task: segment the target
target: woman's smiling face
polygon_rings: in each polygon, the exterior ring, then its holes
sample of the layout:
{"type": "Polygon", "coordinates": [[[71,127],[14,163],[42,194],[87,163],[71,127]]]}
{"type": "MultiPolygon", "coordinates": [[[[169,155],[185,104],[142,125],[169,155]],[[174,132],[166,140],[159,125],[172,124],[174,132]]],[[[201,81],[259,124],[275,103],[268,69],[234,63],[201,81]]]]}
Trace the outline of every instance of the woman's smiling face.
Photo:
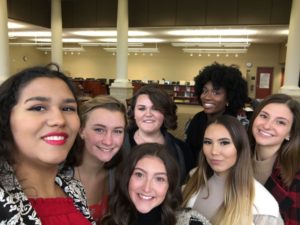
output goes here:
{"type": "Polygon", "coordinates": [[[128,187],[128,191],[131,199],[137,210],[141,213],[148,213],[154,208],[160,205],[164,200],[168,191],[169,185],[166,168],[163,162],[160,158],[153,156],[145,156],[138,161],[130,178],[128,187]]]}
{"type": "Polygon", "coordinates": [[[10,124],[16,148],[16,158],[24,163],[34,163],[52,165],[57,165],[64,161],[73,144],[79,130],[80,123],[77,111],[77,104],[73,94],[65,82],[59,79],[55,78],[40,77],[33,80],[20,90],[19,98],[17,103],[12,109],[10,120],[10,124]]]}

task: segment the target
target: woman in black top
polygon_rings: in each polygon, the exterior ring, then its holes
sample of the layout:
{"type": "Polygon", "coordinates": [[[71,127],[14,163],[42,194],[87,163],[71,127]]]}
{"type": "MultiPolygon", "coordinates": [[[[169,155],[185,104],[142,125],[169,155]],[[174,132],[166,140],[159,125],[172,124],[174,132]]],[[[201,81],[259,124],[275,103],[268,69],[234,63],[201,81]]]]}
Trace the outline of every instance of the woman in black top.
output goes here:
{"type": "Polygon", "coordinates": [[[248,99],[248,92],[247,81],[243,78],[240,70],[235,65],[227,66],[223,64],[214,63],[214,64],[204,67],[195,78],[195,91],[200,103],[204,110],[196,114],[188,123],[185,135],[186,135],[186,142],[193,153],[194,159],[193,166],[196,166],[199,153],[201,149],[205,129],[209,120],[216,118],[217,116],[226,114],[234,116],[244,120],[241,122],[249,123],[242,109],[248,99]]]}

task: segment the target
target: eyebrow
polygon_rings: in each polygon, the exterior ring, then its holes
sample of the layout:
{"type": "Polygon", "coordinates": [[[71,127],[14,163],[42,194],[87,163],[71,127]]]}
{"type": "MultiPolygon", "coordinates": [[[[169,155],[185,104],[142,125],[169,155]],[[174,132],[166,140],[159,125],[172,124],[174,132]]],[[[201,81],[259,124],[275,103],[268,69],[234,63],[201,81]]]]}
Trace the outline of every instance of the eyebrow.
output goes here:
{"type": "MultiPolygon", "coordinates": [[[[157,172],[159,173],[154,173],[154,175],[163,175],[167,176],[167,173],[165,172],[157,172]]],[[[135,167],[134,170],[138,169],[139,170],[144,171],[142,172],[146,173],[148,172],[143,169],[138,167],[135,167]]]]}
{"type": "MultiPolygon", "coordinates": [[[[34,96],[36,97],[31,97],[25,100],[25,103],[32,101],[38,101],[45,102],[50,101],[50,98],[39,96],[34,96]]],[[[66,100],[65,98],[63,102],[68,103],[76,103],[76,100],[73,98],[67,98],[66,100]]]]}
{"type": "Polygon", "coordinates": [[[220,138],[219,141],[229,140],[230,142],[231,138],[220,138]]]}
{"type": "MultiPolygon", "coordinates": [[[[97,123],[95,124],[91,125],[94,127],[100,127],[107,128],[107,126],[99,123],[97,123]]],[[[113,127],[113,129],[125,129],[125,128],[121,126],[119,127],[113,127]]]]}
{"type": "MultiPolygon", "coordinates": [[[[288,122],[290,122],[290,120],[286,119],[288,118],[282,117],[278,116],[280,117],[276,117],[276,119],[280,119],[284,120],[288,122]]],[[[271,115],[267,112],[262,110],[261,112],[266,113],[264,114],[271,115]]]]}

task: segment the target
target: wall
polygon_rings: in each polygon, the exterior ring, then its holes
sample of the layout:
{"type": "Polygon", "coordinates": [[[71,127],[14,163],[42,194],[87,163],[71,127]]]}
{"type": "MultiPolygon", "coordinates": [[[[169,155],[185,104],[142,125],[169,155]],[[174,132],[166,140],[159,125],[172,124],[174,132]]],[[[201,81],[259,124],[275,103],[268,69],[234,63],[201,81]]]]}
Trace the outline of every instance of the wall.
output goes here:
{"type": "MultiPolygon", "coordinates": [[[[170,46],[170,44],[159,44],[158,47],[161,53],[155,53],[152,57],[148,54],[144,56],[141,54],[136,55],[131,54],[128,59],[128,77],[131,81],[132,79],[151,80],[161,80],[162,78],[173,81],[184,80],[188,81],[193,79],[200,69],[216,61],[227,64],[237,64],[240,68],[244,76],[248,79],[252,76],[256,76],[256,67],[274,67],[274,73],[273,92],[277,92],[280,87],[280,75],[282,64],[279,63],[280,44],[252,44],[249,49],[247,54],[239,54],[239,58],[231,54],[228,58],[223,54],[219,57],[212,53],[210,57],[204,54],[200,57],[197,55],[191,56],[187,53],[183,53],[181,49],[170,46]],[[250,62],[254,65],[249,69],[246,66],[246,62],[250,62]],[[248,70],[248,77],[246,77],[246,72],[248,70]]],[[[115,78],[116,68],[116,57],[99,47],[85,47],[85,51],[77,55],[77,53],[64,55],[63,61],[64,63],[64,71],[68,74],[74,77],[80,77],[111,78],[115,78]]],[[[25,67],[37,64],[45,64],[49,62],[50,58],[50,52],[46,55],[41,51],[37,50],[33,47],[11,46],[11,69],[12,73],[25,67]],[[23,61],[23,56],[27,56],[27,61],[23,61]]]]}

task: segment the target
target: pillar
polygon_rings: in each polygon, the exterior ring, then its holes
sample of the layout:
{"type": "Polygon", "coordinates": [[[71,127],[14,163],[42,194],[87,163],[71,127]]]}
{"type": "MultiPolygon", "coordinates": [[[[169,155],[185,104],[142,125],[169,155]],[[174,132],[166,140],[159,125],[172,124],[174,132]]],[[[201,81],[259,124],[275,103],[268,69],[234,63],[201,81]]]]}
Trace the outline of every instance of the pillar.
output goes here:
{"type": "Polygon", "coordinates": [[[116,70],[117,72],[115,81],[111,84],[110,89],[110,94],[115,97],[124,102],[132,96],[132,92],[133,88],[131,84],[128,80],[128,0],[118,0],[117,23],[117,49],[116,60],[117,60],[116,64],[117,66],[116,70]]]}
{"type": "Polygon", "coordinates": [[[286,60],[285,71],[284,85],[281,87],[280,92],[290,95],[300,100],[300,89],[298,86],[299,77],[300,73],[300,42],[299,44],[300,36],[300,0],[293,0],[292,5],[290,18],[288,39],[287,48],[286,60]]]}
{"type": "Polygon", "coordinates": [[[0,84],[9,77],[9,71],[10,65],[9,58],[10,60],[9,53],[9,47],[8,28],[8,21],[7,4],[7,0],[0,0],[0,84]]]}
{"type": "Polygon", "coordinates": [[[51,32],[52,36],[51,37],[52,41],[51,50],[51,61],[59,65],[61,70],[62,68],[63,70],[63,51],[62,32],[62,23],[61,4],[61,0],[52,0],[51,3],[51,32]]]}

